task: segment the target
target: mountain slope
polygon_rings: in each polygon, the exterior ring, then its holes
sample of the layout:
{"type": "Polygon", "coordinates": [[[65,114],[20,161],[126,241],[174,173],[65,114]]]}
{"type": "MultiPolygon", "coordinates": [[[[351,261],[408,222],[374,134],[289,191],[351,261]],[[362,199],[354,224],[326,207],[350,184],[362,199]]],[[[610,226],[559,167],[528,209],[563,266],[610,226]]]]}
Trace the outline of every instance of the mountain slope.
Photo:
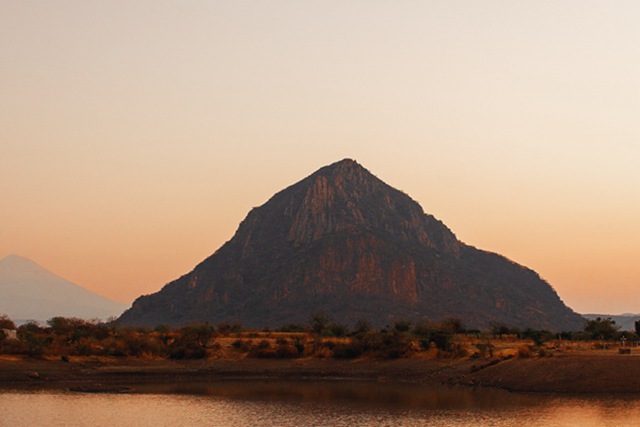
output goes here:
{"type": "Polygon", "coordinates": [[[376,325],[384,325],[401,318],[414,320],[458,317],[468,326],[484,327],[494,322],[559,330],[581,328],[583,319],[564,305],[552,288],[535,273],[498,255],[481,251],[460,242],[446,226],[432,216],[424,213],[421,207],[407,195],[387,185],[354,161],[348,159],[325,167],[275,195],[264,205],[251,211],[240,225],[232,239],[188,274],[167,285],[158,293],[138,298],[119,320],[126,324],[187,323],[193,321],[238,321],[247,326],[276,326],[291,322],[306,322],[313,311],[324,310],[338,321],[352,323],[363,317],[376,325]]]}
{"type": "Polygon", "coordinates": [[[6,314],[11,318],[16,320],[21,319],[46,320],[56,316],[87,318],[106,318],[119,315],[123,312],[126,306],[91,292],[60,277],[48,271],[28,259],[15,255],[11,255],[0,260],[0,313],[6,314]]]}

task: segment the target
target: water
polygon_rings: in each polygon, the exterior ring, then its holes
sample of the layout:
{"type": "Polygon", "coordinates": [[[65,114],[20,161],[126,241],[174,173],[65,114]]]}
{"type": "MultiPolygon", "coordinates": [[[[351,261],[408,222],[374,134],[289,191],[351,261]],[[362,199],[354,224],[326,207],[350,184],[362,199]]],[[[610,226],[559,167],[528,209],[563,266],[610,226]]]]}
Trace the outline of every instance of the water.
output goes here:
{"type": "Polygon", "coordinates": [[[132,394],[88,394],[65,392],[0,392],[0,426],[139,426],[412,426],[442,426],[447,427],[470,426],[607,426],[636,425],[640,415],[640,396],[557,396],[512,394],[500,391],[408,385],[347,382],[317,382],[225,381],[212,384],[196,384],[154,387],[132,394]]]}

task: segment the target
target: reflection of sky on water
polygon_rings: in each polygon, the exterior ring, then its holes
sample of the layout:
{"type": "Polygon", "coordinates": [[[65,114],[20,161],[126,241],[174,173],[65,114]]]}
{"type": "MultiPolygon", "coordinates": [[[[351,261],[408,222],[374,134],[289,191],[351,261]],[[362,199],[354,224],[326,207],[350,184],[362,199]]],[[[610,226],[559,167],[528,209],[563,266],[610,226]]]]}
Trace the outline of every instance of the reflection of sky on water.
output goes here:
{"type": "Polygon", "coordinates": [[[194,384],[190,386],[168,386],[142,393],[125,395],[121,394],[35,393],[1,393],[0,398],[0,425],[15,426],[111,426],[115,425],[142,426],[408,426],[442,426],[449,427],[472,426],[608,426],[633,425],[640,416],[640,396],[564,396],[512,394],[503,391],[441,387],[435,388],[409,384],[380,384],[349,382],[315,382],[225,381],[212,384],[194,384]]]}

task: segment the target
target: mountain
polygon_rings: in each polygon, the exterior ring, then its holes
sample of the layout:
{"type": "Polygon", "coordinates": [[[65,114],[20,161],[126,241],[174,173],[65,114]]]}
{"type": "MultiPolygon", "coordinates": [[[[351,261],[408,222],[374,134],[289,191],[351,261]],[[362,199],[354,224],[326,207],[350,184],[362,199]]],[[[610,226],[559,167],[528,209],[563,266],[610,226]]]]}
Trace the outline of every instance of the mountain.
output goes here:
{"type": "Polygon", "coordinates": [[[11,255],[0,260],[0,313],[6,314],[14,320],[33,320],[44,321],[56,316],[73,317],[88,319],[98,318],[105,319],[111,316],[119,316],[127,306],[91,292],[52,273],[30,260],[16,255],[11,255]]]}
{"type": "Polygon", "coordinates": [[[192,271],[167,285],[155,294],[139,297],[118,321],[130,325],[183,324],[195,321],[222,322],[239,322],[248,327],[278,326],[288,323],[306,323],[313,312],[324,311],[334,320],[352,324],[361,318],[379,327],[399,319],[418,320],[438,320],[457,316],[467,327],[486,327],[492,323],[557,330],[581,329],[585,319],[564,305],[554,290],[534,272],[499,255],[479,250],[460,242],[444,224],[427,213],[410,197],[386,184],[353,160],[347,159],[322,168],[308,177],[276,194],[262,206],[251,210],[231,239],[192,271]]]}

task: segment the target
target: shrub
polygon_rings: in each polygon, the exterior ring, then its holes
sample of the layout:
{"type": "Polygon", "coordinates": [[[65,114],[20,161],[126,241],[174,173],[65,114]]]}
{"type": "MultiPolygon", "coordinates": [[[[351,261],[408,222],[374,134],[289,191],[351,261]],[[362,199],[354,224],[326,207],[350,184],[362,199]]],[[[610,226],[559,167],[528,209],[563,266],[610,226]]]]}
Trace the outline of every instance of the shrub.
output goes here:
{"type": "Polygon", "coordinates": [[[251,347],[251,345],[250,341],[247,341],[239,339],[232,342],[232,347],[243,353],[246,353],[250,351],[251,347]]]}
{"type": "Polygon", "coordinates": [[[494,348],[492,344],[488,342],[484,343],[480,343],[476,344],[476,347],[479,351],[479,356],[484,357],[493,357],[493,348],[494,348]]]}
{"type": "Polygon", "coordinates": [[[276,351],[271,348],[271,344],[266,340],[262,340],[256,345],[250,348],[249,353],[249,357],[264,358],[276,358],[276,351]]]}
{"type": "Polygon", "coordinates": [[[278,332],[285,332],[289,333],[296,332],[303,332],[305,331],[305,327],[303,325],[291,323],[289,324],[284,325],[277,329],[278,332]]]}
{"type": "Polygon", "coordinates": [[[520,358],[530,358],[532,355],[532,351],[530,347],[528,346],[522,346],[524,347],[519,347],[517,351],[517,357],[520,358]]]}
{"type": "Polygon", "coordinates": [[[369,352],[379,357],[387,359],[398,358],[408,354],[411,348],[411,343],[406,334],[397,332],[388,333],[378,332],[369,332],[362,337],[361,342],[362,343],[364,352],[369,352]]]}
{"type": "Polygon", "coordinates": [[[184,346],[179,346],[172,349],[169,355],[169,358],[174,360],[193,359],[201,359],[205,358],[207,353],[205,348],[199,347],[191,348],[184,346]]]}
{"type": "Polygon", "coordinates": [[[351,359],[359,357],[363,355],[365,351],[363,344],[359,340],[355,340],[349,343],[341,343],[336,345],[333,349],[333,357],[340,359],[351,359]]]}
{"type": "Polygon", "coordinates": [[[281,344],[276,347],[275,353],[276,351],[276,357],[281,358],[295,358],[300,356],[300,352],[298,350],[294,345],[286,344],[281,344]]]}
{"type": "Polygon", "coordinates": [[[294,342],[294,347],[296,348],[297,352],[299,355],[303,355],[305,350],[305,346],[303,342],[300,339],[296,339],[294,342]]]}
{"type": "Polygon", "coordinates": [[[412,323],[412,322],[405,320],[399,320],[395,322],[394,321],[393,329],[394,331],[399,332],[407,332],[411,329],[412,323]]]}
{"type": "Polygon", "coordinates": [[[6,329],[15,330],[16,326],[14,322],[5,314],[0,314],[0,329],[6,329]]]}
{"type": "Polygon", "coordinates": [[[367,320],[361,319],[356,322],[354,329],[354,333],[357,334],[363,334],[371,330],[371,325],[367,320]]]}
{"type": "Polygon", "coordinates": [[[323,336],[327,336],[342,337],[347,335],[348,331],[348,329],[345,325],[337,323],[330,323],[322,332],[323,336]]]}
{"type": "Polygon", "coordinates": [[[322,334],[325,329],[329,324],[330,320],[326,312],[320,311],[312,314],[309,322],[311,331],[317,334],[322,334]]]}
{"type": "Polygon", "coordinates": [[[242,325],[239,323],[235,323],[221,322],[216,325],[216,330],[220,335],[227,336],[231,334],[238,334],[242,332],[242,325]]]}
{"type": "Polygon", "coordinates": [[[612,340],[617,339],[618,335],[619,326],[616,325],[614,320],[610,318],[604,319],[598,317],[598,318],[588,321],[584,329],[585,332],[590,335],[591,339],[612,340]]]}
{"type": "Polygon", "coordinates": [[[546,341],[552,338],[554,336],[549,331],[541,330],[536,330],[528,328],[522,332],[522,338],[529,339],[533,341],[534,345],[538,347],[542,345],[546,341]]]}

